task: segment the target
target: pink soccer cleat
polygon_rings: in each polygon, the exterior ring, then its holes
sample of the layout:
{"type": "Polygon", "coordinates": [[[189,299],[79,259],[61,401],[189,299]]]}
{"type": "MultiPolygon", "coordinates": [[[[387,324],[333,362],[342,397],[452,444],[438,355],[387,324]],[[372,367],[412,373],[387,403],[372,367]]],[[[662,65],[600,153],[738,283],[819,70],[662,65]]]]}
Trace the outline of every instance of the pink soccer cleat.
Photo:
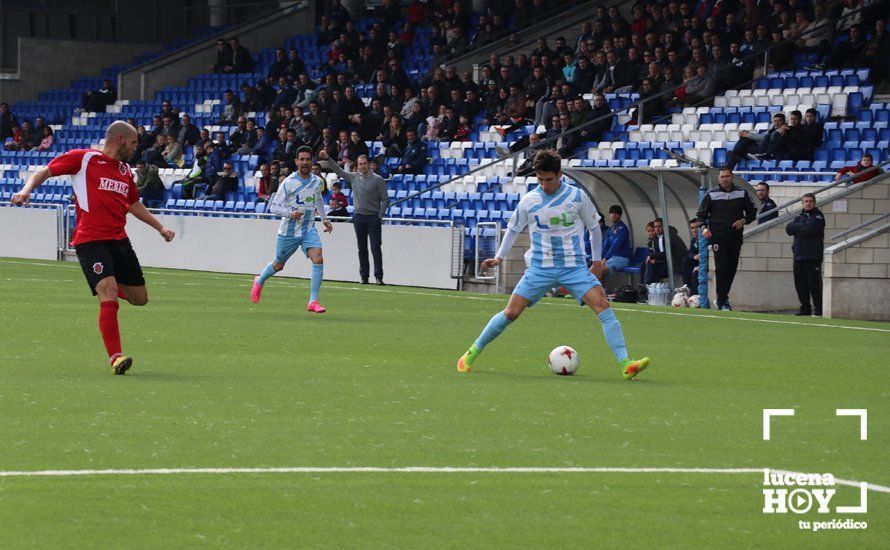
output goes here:
{"type": "Polygon", "coordinates": [[[317,313],[325,313],[327,309],[320,305],[318,301],[311,301],[307,306],[307,311],[317,313]]]}
{"type": "Polygon", "coordinates": [[[254,278],[251,294],[251,300],[254,304],[259,302],[263,286],[258,283],[260,277],[258,276],[254,278]]]}

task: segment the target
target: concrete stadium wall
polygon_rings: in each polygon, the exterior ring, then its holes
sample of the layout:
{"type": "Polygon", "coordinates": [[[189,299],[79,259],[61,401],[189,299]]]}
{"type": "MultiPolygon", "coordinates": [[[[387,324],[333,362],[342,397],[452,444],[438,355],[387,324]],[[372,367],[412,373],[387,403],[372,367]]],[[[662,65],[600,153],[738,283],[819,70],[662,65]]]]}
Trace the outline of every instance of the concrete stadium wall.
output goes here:
{"type": "Polygon", "coordinates": [[[238,36],[240,43],[253,53],[265,48],[282,46],[285,39],[297,34],[310,33],[314,31],[314,3],[302,2],[281,10],[277,10],[185,48],[157,60],[121,73],[118,80],[119,99],[154,99],[156,93],[169,86],[181,86],[186,84],[188,79],[200,74],[209,72],[211,66],[215,61],[217,39],[221,37],[238,36]]]}
{"type": "Polygon", "coordinates": [[[145,51],[159,49],[158,44],[125,44],[71,40],[19,38],[19,53],[18,74],[0,80],[0,99],[9,103],[37,100],[39,93],[54,88],[67,88],[72,80],[99,75],[102,68],[116,64],[129,63],[133,56],[145,51]]]}
{"type": "MultiPolygon", "coordinates": [[[[793,255],[791,249],[793,238],[785,233],[786,221],[772,226],[766,230],[753,235],[746,235],[738,271],[729,299],[734,307],[741,310],[766,311],[798,309],[799,305],[793,283],[793,255]]],[[[839,200],[832,200],[831,196],[844,191],[829,192],[829,196],[817,195],[817,205],[826,217],[826,246],[830,245],[830,236],[873,218],[877,215],[890,211],[890,177],[882,181],[839,200]]],[[[772,191],[776,201],[780,203],[815,189],[811,186],[775,186],[772,191]]],[[[869,318],[847,313],[846,318],[869,318]]],[[[890,245],[883,249],[890,251],[890,245]]],[[[792,211],[800,209],[796,206],[792,211]]]]}
{"type": "Polygon", "coordinates": [[[54,260],[58,259],[59,242],[58,219],[57,211],[52,209],[0,207],[0,234],[4,236],[0,241],[0,257],[10,257],[34,259],[54,260]]]}
{"type": "Polygon", "coordinates": [[[875,231],[877,233],[848,247],[844,244],[827,248],[825,252],[823,274],[823,312],[826,317],[839,318],[850,318],[883,321],[890,321],[890,222],[875,231]]]}
{"type": "MultiPolygon", "coordinates": [[[[213,217],[160,215],[159,220],[177,233],[175,240],[168,244],[149,226],[130,218],[127,231],[143,266],[153,267],[249,274],[257,274],[274,256],[279,220],[270,218],[217,218],[213,217]]],[[[433,227],[383,225],[384,278],[388,284],[447,289],[457,289],[457,280],[451,278],[452,230],[449,226],[433,227]]],[[[0,233],[8,237],[0,240],[0,257],[57,259],[60,240],[56,210],[47,209],[0,207],[0,233]]],[[[322,233],[322,225],[318,225],[324,249],[326,280],[359,282],[357,250],[354,229],[351,223],[334,223],[334,232],[322,233]]],[[[311,263],[298,251],[278,276],[308,278],[311,274],[311,263]]]]}

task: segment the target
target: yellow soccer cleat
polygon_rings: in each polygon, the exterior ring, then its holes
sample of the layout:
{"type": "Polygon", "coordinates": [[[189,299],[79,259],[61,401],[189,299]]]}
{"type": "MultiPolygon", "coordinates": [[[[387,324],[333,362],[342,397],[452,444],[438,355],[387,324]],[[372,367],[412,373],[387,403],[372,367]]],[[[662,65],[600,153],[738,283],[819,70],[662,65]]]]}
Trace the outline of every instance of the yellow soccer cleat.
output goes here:
{"type": "Polygon", "coordinates": [[[619,364],[622,369],[623,377],[628,380],[634,379],[637,375],[649,366],[650,360],[647,356],[638,360],[626,359],[619,364]]]}
{"type": "Polygon", "coordinates": [[[457,367],[458,372],[470,372],[472,369],[473,363],[481,352],[474,343],[458,360],[457,367]]]}

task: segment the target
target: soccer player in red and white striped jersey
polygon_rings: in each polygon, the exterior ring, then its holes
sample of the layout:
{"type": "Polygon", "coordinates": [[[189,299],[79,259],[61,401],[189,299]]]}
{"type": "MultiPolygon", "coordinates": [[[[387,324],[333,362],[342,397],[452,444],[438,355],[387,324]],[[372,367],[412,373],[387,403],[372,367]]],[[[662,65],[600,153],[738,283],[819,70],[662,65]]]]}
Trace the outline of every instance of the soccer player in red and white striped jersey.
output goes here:
{"type": "Polygon", "coordinates": [[[17,205],[27,205],[32,191],[51,177],[66,175],[71,177],[76,199],[77,222],[71,243],[74,247],[91,290],[99,299],[99,327],[114,374],[124,375],[132,364],[132,357],[122,354],[118,318],[118,297],[138,306],[145,305],[148,299],[146,286],[141,267],[125,231],[126,217],[128,212],[155,229],[169,243],[174,237],[174,232],[164,227],[139,200],[138,190],[132,173],[126,162],[137,147],[137,131],[125,121],[115,121],[107,128],[104,147],[100,150],[78,149],[67,152],[52,160],[49,165],[32,174],[21,191],[13,196],[12,202],[17,205]]]}

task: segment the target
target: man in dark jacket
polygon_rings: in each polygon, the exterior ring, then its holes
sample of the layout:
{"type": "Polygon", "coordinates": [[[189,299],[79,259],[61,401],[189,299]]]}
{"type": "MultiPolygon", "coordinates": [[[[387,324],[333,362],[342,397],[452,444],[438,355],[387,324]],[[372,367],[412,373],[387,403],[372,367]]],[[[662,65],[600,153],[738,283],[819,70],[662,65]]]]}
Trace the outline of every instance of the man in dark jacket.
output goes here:
{"type": "Polygon", "coordinates": [[[822,274],[821,267],[824,248],[824,240],[825,220],[823,215],[816,205],[816,198],[811,192],[802,196],[802,210],[786,227],[786,233],[794,237],[792,246],[794,282],[800,303],[800,309],[796,315],[801,316],[822,316],[822,274]],[[812,309],[810,301],[812,297],[812,309]]]}
{"type": "Polygon", "coordinates": [[[732,181],[733,175],[729,168],[725,167],[720,169],[718,176],[719,187],[710,189],[703,199],[696,217],[705,227],[701,234],[710,240],[714,254],[716,277],[716,309],[732,311],[728,296],[737,270],[743,239],[743,231],[746,224],[753,222],[756,216],[756,206],[747,191],[735,186],[732,181]]]}
{"type": "Polygon", "coordinates": [[[398,170],[399,173],[412,174],[422,174],[427,158],[427,151],[426,144],[418,138],[416,130],[412,129],[407,129],[407,145],[398,170]]]}
{"type": "Polygon", "coordinates": [[[593,109],[587,117],[589,121],[596,121],[588,129],[588,134],[587,141],[602,141],[603,134],[611,130],[613,123],[614,115],[607,102],[603,93],[597,93],[594,97],[594,105],[593,109]]]}

